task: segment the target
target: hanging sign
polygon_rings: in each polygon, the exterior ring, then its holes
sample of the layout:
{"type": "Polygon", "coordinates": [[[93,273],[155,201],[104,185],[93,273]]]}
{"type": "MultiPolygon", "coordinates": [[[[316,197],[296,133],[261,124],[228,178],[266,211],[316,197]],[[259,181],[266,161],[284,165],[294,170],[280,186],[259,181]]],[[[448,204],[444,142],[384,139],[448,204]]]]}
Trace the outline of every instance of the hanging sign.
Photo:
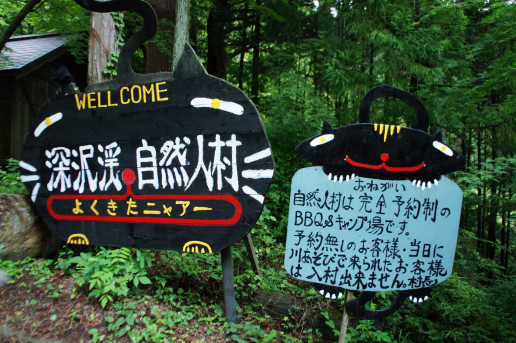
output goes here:
{"type": "Polygon", "coordinates": [[[347,303],[346,308],[351,315],[361,318],[381,318],[394,312],[407,297],[416,302],[427,300],[431,287],[442,282],[451,275],[460,219],[462,192],[457,185],[443,175],[464,167],[464,156],[445,145],[439,132],[432,136],[426,133],[428,126],[428,115],[423,105],[411,94],[389,86],[380,86],[366,94],[360,108],[360,124],[348,125],[334,129],[325,121],[321,134],[308,139],[295,148],[299,155],[322,167],[304,168],[296,173],[292,182],[285,261],[285,268],[290,275],[301,280],[313,282],[323,296],[330,298],[340,297],[345,290],[362,291],[361,296],[347,303]],[[369,124],[369,107],[373,100],[385,96],[398,98],[412,107],[418,115],[417,130],[395,125],[369,124]],[[375,291],[400,290],[399,296],[388,310],[373,311],[365,309],[365,303],[373,297],[375,291]]]}

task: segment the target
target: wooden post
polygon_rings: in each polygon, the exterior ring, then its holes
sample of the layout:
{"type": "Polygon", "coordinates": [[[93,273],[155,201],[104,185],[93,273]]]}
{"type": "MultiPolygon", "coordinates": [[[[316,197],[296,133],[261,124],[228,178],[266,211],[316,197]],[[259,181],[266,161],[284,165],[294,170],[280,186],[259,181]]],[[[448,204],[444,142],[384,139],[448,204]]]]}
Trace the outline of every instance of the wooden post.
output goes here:
{"type": "MultiPolygon", "coordinates": [[[[342,319],[340,332],[339,343],[345,343],[346,339],[347,330],[349,321],[349,315],[346,310],[346,307],[344,306],[343,318],[342,319]]],[[[349,290],[346,290],[345,300],[345,304],[346,303],[351,300],[352,300],[353,296],[353,292],[349,290]]]]}
{"type": "Polygon", "coordinates": [[[258,262],[254,248],[250,232],[244,238],[244,240],[246,247],[250,260],[252,267],[255,272],[260,278],[261,279],[262,277],[261,272],[259,268],[258,262]]]}
{"type": "Polygon", "coordinates": [[[88,66],[88,84],[94,84],[106,81],[112,78],[110,75],[104,74],[104,70],[111,59],[113,52],[121,52],[118,43],[120,37],[117,31],[114,20],[111,13],[105,13],[91,12],[91,21],[89,45],[88,66]]]}
{"type": "Polygon", "coordinates": [[[236,304],[234,287],[232,259],[231,246],[230,246],[221,250],[221,256],[223,280],[224,297],[226,317],[228,322],[237,323],[236,316],[236,304]]]}

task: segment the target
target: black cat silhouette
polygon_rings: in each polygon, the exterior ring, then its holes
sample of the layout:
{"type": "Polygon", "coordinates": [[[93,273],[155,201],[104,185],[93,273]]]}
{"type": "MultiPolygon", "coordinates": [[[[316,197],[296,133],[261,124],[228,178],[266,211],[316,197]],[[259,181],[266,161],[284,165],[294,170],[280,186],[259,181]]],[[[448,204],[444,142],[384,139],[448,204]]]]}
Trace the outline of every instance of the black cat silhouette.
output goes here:
{"type": "Polygon", "coordinates": [[[296,151],[302,157],[322,166],[324,171],[330,180],[342,182],[357,176],[387,180],[401,180],[408,179],[419,187],[426,188],[436,184],[442,175],[461,169],[464,165],[464,156],[442,143],[442,134],[438,132],[432,136],[422,131],[399,126],[378,124],[355,124],[334,129],[325,121],[321,134],[310,139],[297,146],[296,151]]]}

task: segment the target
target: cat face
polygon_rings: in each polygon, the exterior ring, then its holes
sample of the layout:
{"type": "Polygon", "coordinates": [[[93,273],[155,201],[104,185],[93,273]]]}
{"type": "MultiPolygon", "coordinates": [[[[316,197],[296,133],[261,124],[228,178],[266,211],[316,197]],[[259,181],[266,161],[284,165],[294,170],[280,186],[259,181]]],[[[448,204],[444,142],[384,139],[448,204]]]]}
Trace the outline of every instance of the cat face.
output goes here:
{"type": "Polygon", "coordinates": [[[296,153],[312,162],[323,166],[323,170],[328,176],[329,180],[336,182],[348,181],[356,176],[389,180],[402,180],[409,179],[416,185],[425,188],[436,184],[442,175],[461,169],[465,164],[465,159],[460,153],[442,143],[442,138],[439,132],[432,136],[422,131],[399,126],[367,123],[344,126],[336,129],[332,128],[329,123],[325,122],[321,134],[313,137],[303,142],[296,147],[296,153]]]}

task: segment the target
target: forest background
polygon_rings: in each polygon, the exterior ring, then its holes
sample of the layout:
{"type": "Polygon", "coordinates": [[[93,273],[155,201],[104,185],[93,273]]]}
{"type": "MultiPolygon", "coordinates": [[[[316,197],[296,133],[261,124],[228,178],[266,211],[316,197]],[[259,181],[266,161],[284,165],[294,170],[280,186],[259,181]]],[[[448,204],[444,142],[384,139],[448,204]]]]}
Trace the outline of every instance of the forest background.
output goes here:
{"type": "MultiPolygon", "coordinates": [[[[408,306],[386,320],[373,324],[367,321],[356,322],[351,333],[356,341],[368,339],[410,341],[477,341],[490,342],[515,340],[516,311],[513,305],[516,299],[515,245],[516,137],[516,8],[514,1],[378,0],[325,1],[277,0],[199,0],[190,2],[190,42],[209,72],[241,88],[255,102],[265,124],[277,165],[275,180],[269,192],[265,211],[253,233],[261,265],[268,280],[259,284],[262,288],[308,298],[326,314],[326,325],[338,328],[338,323],[329,318],[326,305],[338,308],[343,304],[321,305],[309,288],[287,277],[282,267],[291,179],[296,171],[308,164],[296,155],[294,149],[300,142],[320,132],[324,119],[336,127],[358,122],[358,107],[365,92],[378,85],[388,84],[414,93],[427,108],[430,116],[430,133],[442,129],[447,144],[459,150],[466,158],[466,169],[449,176],[463,189],[464,198],[454,271],[451,278],[437,287],[429,301],[419,306],[408,306]]],[[[15,34],[55,32],[76,34],[77,38],[70,47],[79,61],[86,61],[90,14],[70,0],[45,0],[36,2],[28,15],[16,29],[15,34]]],[[[416,119],[411,109],[397,100],[378,100],[372,105],[371,122],[392,123],[414,128],[416,119]]],[[[120,38],[118,45],[138,30],[142,18],[129,12],[113,15],[120,38]]],[[[0,30],[4,31],[25,3],[17,1],[1,1],[0,6],[0,30]]],[[[81,269],[77,253],[66,250],[55,261],[55,267],[76,265],[76,279],[89,281],[81,269]]],[[[165,53],[170,46],[170,23],[163,19],[154,42],[165,53]]],[[[308,334],[286,318],[280,334],[302,339],[308,334]]],[[[139,72],[146,72],[146,48],[142,47],[133,58],[133,68],[139,72]]],[[[100,290],[97,296],[104,306],[115,306],[121,295],[100,290]]],[[[104,74],[113,75],[116,69],[116,54],[104,74]]],[[[159,284],[154,271],[142,267],[154,284],[159,284]]],[[[105,249],[87,252],[91,258],[107,254],[105,249]]],[[[217,278],[216,272],[203,270],[207,278],[217,278]]],[[[143,252],[131,251],[132,258],[140,260],[143,252]]],[[[387,294],[377,301],[378,306],[386,302],[387,294]]],[[[4,261],[4,266],[14,266],[17,262],[4,261]]],[[[323,334],[311,330],[315,340],[323,334]]],[[[136,284],[126,293],[138,292],[136,284]]],[[[199,272],[183,271],[183,277],[199,272]]],[[[3,182],[4,191],[13,190],[3,182]]],[[[239,315],[245,316],[246,310],[240,308],[239,315]]],[[[244,266],[248,258],[239,256],[244,266]]],[[[246,295],[252,297],[254,291],[248,290],[246,295]]],[[[215,262],[206,259],[207,264],[213,266],[215,262]]]]}

